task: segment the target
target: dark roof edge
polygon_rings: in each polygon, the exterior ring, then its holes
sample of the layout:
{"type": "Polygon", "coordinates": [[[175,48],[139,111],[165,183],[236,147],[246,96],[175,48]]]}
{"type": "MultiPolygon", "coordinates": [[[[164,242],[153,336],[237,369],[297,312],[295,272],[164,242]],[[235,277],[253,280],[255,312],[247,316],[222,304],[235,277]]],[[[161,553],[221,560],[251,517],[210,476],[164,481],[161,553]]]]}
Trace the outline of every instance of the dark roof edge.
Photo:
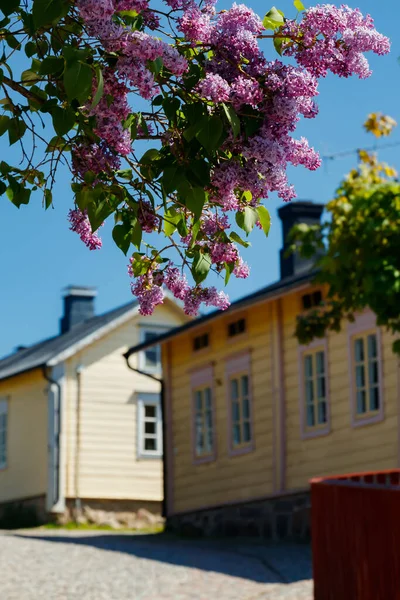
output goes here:
{"type": "Polygon", "coordinates": [[[123,355],[127,360],[133,354],[176,337],[189,330],[201,326],[205,323],[212,320],[220,315],[230,313],[257,302],[266,299],[273,298],[302,284],[312,281],[317,273],[317,271],[311,271],[309,273],[279,281],[269,286],[233,302],[227,311],[216,310],[205,316],[173,329],[147,342],[143,342],[130,348],[123,355]]]}

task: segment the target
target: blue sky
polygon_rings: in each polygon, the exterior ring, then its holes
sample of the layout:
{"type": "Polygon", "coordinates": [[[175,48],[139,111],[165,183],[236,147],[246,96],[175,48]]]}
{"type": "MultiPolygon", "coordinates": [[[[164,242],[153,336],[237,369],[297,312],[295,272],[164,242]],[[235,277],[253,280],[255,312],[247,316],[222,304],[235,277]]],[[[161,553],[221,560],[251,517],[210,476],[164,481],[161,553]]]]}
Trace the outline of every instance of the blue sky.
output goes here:
{"type": "MultiPolygon", "coordinates": [[[[0,199],[0,356],[12,351],[17,344],[27,345],[57,333],[62,309],[61,289],[70,284],[94,286],[98,287],[97,312],[102,312],[129,301],[131,297],[126,267],[127,260],[111,239],[111,223],[102,228],[103,247],[101,251],[89,252],[75,234],[69,231],[66,216],[72,202],[67,173],[60,173],[54,196],[55,207],[46,212],[42,209],[40,196],[33,197],[29,206],[17,210],[4,195],[0,199]]],[[[400,122],[400,39],[397,26],[400,21],[400,2],[396,0],[358,0],[353,6],[371,14],[379,31],[389,36],[392,41],[392,53],[385,57],[368,56],[374,74],[364,82],[355,78],[345,80],[330,76],[321,81],[318,102],[321,111],[317,119],[301,122],[297,134],[306,136],[322,155],[368,146],[374,143],[374,139],[363,132],[362,124],[369,112],[380,111],[390,115],[400,122]]],[[[268,239],[258,230],[251,238],[252,247],[244,251],[244,256],[252,270],[249,280],[231,280],[226,291],[234,300],[279,278],[279,249],[282,244],[280,223],[276,211],[282,202],[272,197],[265,202],[272,215],[271,232],[268,239]]],[[[355,164],[356,156],[352,156],[325,162],[319,171],[311,173],[300,167],[290,169],[290,179],[295,185],[299,198],[326,203],[331,197],[342,176],[355,164]]],[[[381,150],[381,157],[399,168],[398,148],[381,150]]],[[[291,0],[276,0],[275,4],[289,16],[294,14],[291,0]]],[[[248,4],[262,16],[270,7],[255,0],[248,4]]],[[[1,158],[6,160],[9,153],[6,136],[0,139],[1,158]]],[[[275,58],[274,50],[268,40],[264,46],[267,58],[275,58]]],[[[400,142],[400,126],[389,141],[400,142]]],[[[229,3],[225,1],[217,6],[228,8],[229,3]]]]}

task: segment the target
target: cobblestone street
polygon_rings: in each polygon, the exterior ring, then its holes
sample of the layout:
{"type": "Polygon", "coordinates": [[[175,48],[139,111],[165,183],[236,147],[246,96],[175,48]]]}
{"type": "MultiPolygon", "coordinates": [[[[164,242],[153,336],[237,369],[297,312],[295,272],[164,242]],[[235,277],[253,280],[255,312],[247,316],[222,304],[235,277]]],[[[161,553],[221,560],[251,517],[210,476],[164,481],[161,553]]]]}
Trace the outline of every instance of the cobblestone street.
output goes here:
{"type": "Polygon", "coordinates": [[[158,535],[133,535],[102,532],[76,532],[56,530],[37,530],[28,532],[0,532],[0,600],[271,600],[311,600],[312,592],[310,548],[304,545],[271,545],[233,540],[184,540],[158,535]]]}

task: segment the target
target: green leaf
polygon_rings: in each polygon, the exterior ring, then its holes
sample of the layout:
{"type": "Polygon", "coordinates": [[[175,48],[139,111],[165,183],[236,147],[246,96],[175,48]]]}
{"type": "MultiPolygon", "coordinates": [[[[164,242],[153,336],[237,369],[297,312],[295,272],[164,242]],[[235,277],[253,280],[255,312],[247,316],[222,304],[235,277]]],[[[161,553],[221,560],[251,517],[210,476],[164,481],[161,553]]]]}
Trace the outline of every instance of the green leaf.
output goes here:
{"type": "Polygon", "coordinates": [[[175,209],[171,207],[171,209],[164,211],[164,225],[163,229],[166,236],[171,236],[177,228],[177,224],[182,218],[182,213],[177,213],[175,209]]]}
{"type": "Polygon", "coordinates": [[[240,121],[235,111],[232,106],[231,106],[224,103],[222,105],[228,120],[232,128],[233,133],[235,139],[240,132],[240,121]]]}
{"type": "Polygon", "coordinates": [[[70,147],[67,141],[62,137],[58,136],[54,136],[50,141],[46,149],[47,154],[48,153],[55,152],[55,151],[60,150],[66,151],[70,149],[70,147]]]}
{"type": "Polygon", "coordinates": [[[210,270],[211,264],[211,258],[209,254],[198,251],[196,251],[194,257],[192,265],[192,274],[196,284],[198,284],[205,280],[210,270]]]}
{"type": "Polygon", "coordinates": [[[305,10],[305,6],[304,5],[301,1],[302,0],[294,0],[293,5],[294,3],[295,8],[299,11],[303,11],[305,10]]]}
{"type": "Polygon", "coordinates": [[[97,84],[97,88],[91,107],[92,109],[97,106],[101,99],[103,95],[104,89],[104,81],[102,71],[99,65],[97,65],[95,70],[96,74],[97,84]]]}
{"type": "Polygon", "coordinates": [[[163,170],[163,175],[161,180],[165,193],[169,194],[178,189],[178,186],[185,182],[186,182],[185,170],[182,167],[173,165],[175,166],[167,167],[163,170]]]}
{"type": "Polygon", "coordinates": [[[50,189],[46,189],[44,193],[45,203],[45,209],[47,210],[52,204],[52,193],[50,189]]]}
{"type": "Polygon", "coordinates": [[[274,7],[272,7],[270,11],[266,14],[263,20],[263,24],[265,28],[273,30],[283,25],[284,23],[284,18],[283,13],[274,7]]]}
{"type": "Polygon", "coordinates": [[[5,115],[1,116],[0,117],[0,136],[2,136],[8,129],[9,123],[11,119],[7,116],[3,116],[5,115]]]}
{"type": "Polygon", "coordinates": [[[56,132],[58,136],[62,136],[66,134],[71,130],[75,123],[76,119],[74,110],[70,108],[63,109],[57,106],[52,111],[52,115],[53,125],[56,132]]]}
{"type": "Polygon", "coordinates": [[[202,118],[199,122],[196,137],[202,146],[210,153],[216,150],[219,146],[223,131],[223,122],[218,116],[207,117],[202,118]]]}
{"type": "Polygon", "coordinates": [[[23,186],[13,177],[10,174],[8,177],[9,182],[9,186],[6,191],[7,196],[14,205],[18,208],[23,204],[28,204],[30,199],[31,191],[23,186]]]}
{"type": "Polygon", "coordinates": [[[224,263],[225,269],[225,285],[227,285],[229,281],[231,275],[235,267],[235,263],[231,262],[229,263],[224,263]]]}
{"type": "Polygon", "coordinates": [[[180,107],[180,103],[179,99],[175,97],[171,98],[166,97],[163,101],[162,104],[165,114],[170,122],[176,123],[177,118],[177,113],[180,107]]]}
{"type": "Polygon", "coordinates": [[[18,9],[20,4],[19,0],[0,0],[0,8],[4,15],[7,16],[11,14],[18,9]]]}
{"type": "Polygon", "coordinates": [[[41,79],[37,74],[31,70],[26,70],[22,72],[21,76],[21,80],[24,84],[28,85],[32,85],[41,79]]]}
{"type": "Polygon", "coordinates": [[[155,75],[157,76],[162,71],[163,65],[163,61],[161,57],[157,57],[155,60],[151,61],[152,60],[147,61],[147,66],[150,71],[155,75]]]}
{"type": "Polygon", "coordinates": [[[131,228],[129,224],[123,223],[124,224],[119,224],[114,227],[112,233],[113,240],[120,249],[126,255],[130,246],[131,240],[131,228]]]}
{"type": "Polygon", "coordinates": [[[251,232],[253,228],[259,217],[257,211],[253,208],[248,206],[242,211],[236,213],[236,221],[239,227],[245,231],[247,235],[251,232]]]}
{"type": "Polygon", "coordinates": [[[270,215],[268,211],[264,206],[260,205],[261,206],[258,206],[256,210],[263,230],[266,236],[268,236],[270,228],[271,222],[271,220],[270,215]]]}
{"type": "Polygon", "coordinates": [[[34,0],[32,12],[34,21],[36,28],[40,28],[45,25],[57,21],[67,14],[69,7],[69,3],[58,0],[34,0]]]}
{"type": "Polygon", "coordinates": [[[40,75],[53,75],[61,73],[64,69],[64,59],[61,57],[49,56],[44,59],[40,66],[39,71],[40,75]]]}
{"type": "Polygon", "coordinates": [[[229,236],[229,237],[231,240],[236,242],[246,248],[250,246],[251,244],[248,242],[244,240],[235,232],[231,232],[229,236]]]}
{"type": "Polygon", "coordinates": [[[141,243],[142,239],[142,229],[138,220],[137,220],[132,230],[131,239],[131,240],[135,247],[136,247],[140,250],[141,243]]]}
{"type": "Polygon", "coordinates": [[[14,118],[9,121],[8,127],[9,141],[10,145],[12,145],[22,138],[25,132],[27,127],[25,123],[22,119],[14,118]]]}
{"type": "Polygon", "coordinates": [[[77,99],[82,104],[87,100],[91,92],[92,86],[93,71],[89,65],[80,61],[76,61],[71,64],[67,64],[64,74],[64,78],[63,79],[66,92],[69,100],[77,99]]]}
{"type": "Polygon", "coordinates": [[[148,149],[141,158],[139,162],[141,166],[140,167],[140,172],[146,179],[151,180],[158,175],[157,169],[155,164],[161,157],[160,152],[156,149],[148,149]]]}
{"type": "Polygon", "coordinates": [[[195,216],[196,220],[200,218],[205,203],[207,198],[207,194],[204,188],[190,186],[192,185],[188,182],[186,182],[179,186],[178,189],[179,195],[185,205],[195,216]]]}

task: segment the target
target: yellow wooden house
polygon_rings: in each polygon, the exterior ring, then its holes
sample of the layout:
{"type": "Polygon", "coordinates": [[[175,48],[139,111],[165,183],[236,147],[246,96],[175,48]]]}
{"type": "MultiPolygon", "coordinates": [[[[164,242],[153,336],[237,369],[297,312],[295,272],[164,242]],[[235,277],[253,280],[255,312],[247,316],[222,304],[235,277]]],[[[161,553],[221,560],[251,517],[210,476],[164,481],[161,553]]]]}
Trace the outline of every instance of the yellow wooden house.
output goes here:
{"type": "MultiPolygon", "coordinates": [[[[329,333],[326,338],[314,340],[309,346],[300,346],[294,335],[296,316],[320,302],[325,290],[314,286],[309,263],[296,255],[286,258],[285,246],[281,252],[281,280],[236,302],[225,312],[216,311],[168,332],[152,341],[133,346],[126,355],[129,361],[154,343],[162,345],[166,431],[166,500],[168,523],[171,528],[206,533],[250,533],[275,537],[307,535],[309,526],[309,479],[318,476],[348,472],[387,469],[399,466],[399,372],[397,360],[391,350],[392,336],[379,328],[371,311],[358,315],[354,323],[343,323],[341,333],[329,333]]],[[[294,222],[317,222],[324,206],[307,202],[292,202],[279,209],[285,239],[294,222]]]]}
{"type": "Polygon", "coordinates": [[[182,309],[169,297],[149,318],[139,315],[137,302],[130,303],[101,315],[95,316],[94,303],[96,290],[73,286],[66,289],[60,334],[29,347],[21,347],[0,361],[0,521],[7,516],[9,509],[18,506],[22,513],[29,510],[38,521],[46,520],[49,513],[64,513],[68,508],[80,510],[85,506],[110,511],[132,511],[142,507],[159,514],[163,498],[162,447],[162,421],[159,378],[161,371],[159,348],[150,348],[137,355],[131,366],[136,370],[128,369],[122,355],[130,345],[151,339],[187,321],[182,309]]]}

